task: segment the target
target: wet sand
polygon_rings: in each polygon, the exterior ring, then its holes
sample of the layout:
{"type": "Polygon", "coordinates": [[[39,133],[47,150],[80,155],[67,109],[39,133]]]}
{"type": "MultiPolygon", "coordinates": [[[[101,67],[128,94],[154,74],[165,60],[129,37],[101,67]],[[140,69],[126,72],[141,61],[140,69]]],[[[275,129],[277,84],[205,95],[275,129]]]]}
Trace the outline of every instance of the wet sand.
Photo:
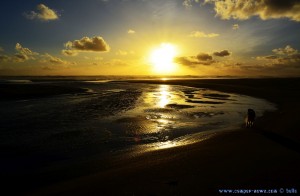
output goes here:
{"type": "Polygon", "coordinates": [[[42,98],[44,97],[60,95],[65,94],[70,94],[83,93],[87,91],[86,89],[79,88],[68,86],[57,85],[47,84],[40,84],[28,83],[22,84],[10,83],[12,84],[7,83],[5,84],[0,84],[0,94],[1,92],[0,100],[12,100],[33,99],[42,98]]]}
{"type": "MultiPolygon", "coordinates": [[[[298,148],[300,147],[299,118],[298,111],[300,107],[300,79],[229,79],[227,80],[187,80],[165,81],[134,81],[139,82],[183,85],[195,87],[206,88],[227,92],[243,94],[266,99],[278,105],[278,111],[266,114],[257,121],[254,128],[250,129],[241,128],[236,130],[230,130],[204,141],[195,144],[149,152],[135,157],[122,158],[112,161],[107,169],[90,175],[59,183],[28,193],[32,195],[220,195],[219,189],[270,189],[279,191],[281,189],[295,189],[300,192],[300,154],[298,148]]],[[[100,164],[95,161],[91,164],[86,164],[87,168],[100,164]]]]}

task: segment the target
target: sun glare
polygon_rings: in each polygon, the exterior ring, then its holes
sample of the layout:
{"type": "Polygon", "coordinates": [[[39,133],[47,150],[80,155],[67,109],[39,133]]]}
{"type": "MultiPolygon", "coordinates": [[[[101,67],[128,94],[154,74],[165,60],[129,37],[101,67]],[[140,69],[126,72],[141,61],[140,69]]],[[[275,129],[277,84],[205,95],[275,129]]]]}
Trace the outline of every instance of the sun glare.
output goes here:
{"type": "Polygon", "coordinates": [[[155,72],[161,74],[166,74],[171,73],[175,71],[175,65],[173,61],[173,60],[177,53],[176,48],[175,46],[169,43],[163,43],[157,48],[153,49],[153,50],[150,55],[150,61],[153,66],[155,72]]]}

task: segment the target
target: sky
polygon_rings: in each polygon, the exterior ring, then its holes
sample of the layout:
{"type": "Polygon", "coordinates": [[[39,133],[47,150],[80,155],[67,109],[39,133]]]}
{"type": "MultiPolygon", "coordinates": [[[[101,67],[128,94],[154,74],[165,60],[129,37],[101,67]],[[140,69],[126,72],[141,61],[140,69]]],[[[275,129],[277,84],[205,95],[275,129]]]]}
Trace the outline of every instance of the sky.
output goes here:
{"type": "Polygon", "coordinates": [[[300,76],[300,0],[163,0],[42,0],[33,0],[29,1],[19,0],[2,0],[0,4],[0,75],[138,75],[184,75],[207,76],[249,76],[253,77],[268,76],[279,77],[300,76]]]}

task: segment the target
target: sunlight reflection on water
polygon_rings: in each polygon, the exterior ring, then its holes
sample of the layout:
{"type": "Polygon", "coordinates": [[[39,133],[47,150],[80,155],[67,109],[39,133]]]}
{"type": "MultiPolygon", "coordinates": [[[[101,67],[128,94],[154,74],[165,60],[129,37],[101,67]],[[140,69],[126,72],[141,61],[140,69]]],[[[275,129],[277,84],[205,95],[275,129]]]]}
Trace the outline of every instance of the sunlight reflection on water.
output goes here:
{"type": "Polygon", "coordinates": [[[140,139],[136,144],[144,144],[150,143],[154,145],[151,149],[161,149],[184,145],[193,142],[202,140],[203,136],[195,138],[193,135],[198,133],[240,126],[243,121],[245,113],[248,108],[253,108],[257,111],[257,115],[261,116],[265,110],[272,110],[276,109],[273,105],[263,100],[241,95],[225,93],[209,90],[189,87],[166,85],[150,85],[144,89],[141,96],[133,109],[121,114],[116,117],[118,118],[133,117],[130,122],[127,123],[126,127],[118,127],[121,129],[130,129],[138,124],[143,124],[143,128],[136,132],[140,139]],[[140,120],[136,121],[135,117],[139,117],[140,120]]]}
{"type": "Polygon", "coordinates": [[[169,86],[167,85],[160,85],[159,89],[159,93],[158,100],[159,98],[158,105],[159,107],[164,108],[170,101],[170,97],[169,86]]]}

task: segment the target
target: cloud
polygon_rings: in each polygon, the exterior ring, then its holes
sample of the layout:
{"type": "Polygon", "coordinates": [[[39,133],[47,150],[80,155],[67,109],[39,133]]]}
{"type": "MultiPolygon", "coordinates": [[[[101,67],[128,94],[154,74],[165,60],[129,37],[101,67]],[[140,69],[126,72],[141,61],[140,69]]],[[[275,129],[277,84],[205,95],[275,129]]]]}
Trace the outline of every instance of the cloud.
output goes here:
{"type": "Polygon", "coordinates": [[[267,62],[267,64],[274,66],[282,65],[299,67],[300,68],[299,64],[300,62],[300,54],[297,50],[293,48],[289,45],[288,45],[284,48],[273,49],[272,52],[276,54],[275,55],[259,56],[256,57],[257,60],[263,60],[267,62]]]}
{"type": "Polygon", "coordinates": [[[220,34],[212,33],[207,34],[201,31],[192,31],[189,35],[189,37],[200,38],[209,38],[218,37],[219,35],[220,34]]]}
{"type": "Polygon", "coordinates": [[[130,29],[126,32],[129,34],[135,34],[137,32],[134,30],[130,29]]]}
{"type": "Polygon", "coordinates": [[[298,50],[297,50],[293,48],[289,45],[288,45],[284,48],[273,49],[272,52],[273,52],[278,55],[293,55],[298,53],[298,50]]]}
{"type": "Polygon", "coordinates": [[[39,55],[39,53],[31,51],[29,48],[25,48],[19,43],[17,43],[15,47],[15,49],[18,53],[14,54],[11,59],[14,62],[20,63],[18,62],[24,62],[31,59],[31,60],[35,60],[34,56],[39,55]]]}
{"type": "Polygon", "coordinates": [[[126,56],[127,55],[131,55],[135,53],[134,51],[130,51],[118,50],[116,53],[116,55],[126,56]]]}
{"type": "Polygon", "coordinates": [[[255,58],[258,60],[273,60],[278,59],[278,56],[274,55],[269,55],[265,56],[259,56],[255,58]]]}
{"type": "Polygon", "coordinates": [[[16,54],[8,56],[9,55],[1,55],[0,58],[0,62],[13,62],[17,63],[24,62],[28,60],[35,60],[35,56],[39,55],[39,53],[31,51],[29,48],[25,48],[19,43],[17,43],[15,47],[15,49],[17,52],[16,54]]]}
{"type": "Polygon", "coordinates": [[[4,50],[1,46],[0,48],[0,52],[4,52],[4,50]]]}
{"type": "Polygon", "coordinates": [[[104,59],[103,57],[95,57],[94,60],[100,61],[104,59]]]}
{"type": "Polygon", "coordinates": [[[78,52],[74,50],[62,50],[61,53],[66,56],[74,56],[78,55],[78,52]]]}
{"type": "Polygon", "coordinates": [[[173,60],[177,63],[183,65],[189,66],[199,64],[199,63],[195,57],[193,56],[189,56],[191,57],[177,57],[173,60]]]}
{"type": "Polygon", "coordinates": [[[32,11],[28,13],[24,13],[25,17],[31,20],[37,19],[43,21],[57,20],[59,18],[59,14],[58,16],[57,12],[43,4],[39,4],[38,6],[37,4],[37,11],[32,11]]]}
{"type": "Polygon", "coordinates": [[[237,24],[233,24],[232,27],[233,30],[235,30],[239,29],[239,25],[237,24]]]}
{"type": "Polygon", "coordinates": [[[0,55],[0,62],[6,62],[10,60],[10,57],[6,55],[0,55]]]}
{"type": "Polygon", "coordinates": [[[77,52],[105,52],[110,50],[110,48],[109,46],[102,37],[98,36],[96,37],[91,37],[93,38],[85,37],[81,38],[83,39],[73,41],[69,41],[66,43],[65,44],[66,50],[61,51],[65,54],[74,54],[77,52]]]}
{"type": "Polygon", "coordinates": [[[222,57],[230,56],[232,54],[227,50],[223,50],[219,52],[215,52],[213,53],[215,56],[222,57]]]}
{"type": "Polygon", "coordinates": [[[129,53],[127,51],[119,50],[119,52],[118,50],[116,54],[118,55],[125,56],[129,53]]]}
{"type": "Polygon", "coordinates": [[[192,1],[190,0],[184,0],[182,4],[184,7],[188,8],[192,7],[192,1]]]}
{"type": "Polygon", "coordinates": [[[67,61],[65,61],[57,57],[55,57],[47,53],[44,55],[42,55],[43,58],[41,62],[44,63],[59,64],[66,64],[64,65],[69,64],[73,64],[67,61]]]}
{"type": "Polygon", "coordinates": [[[36,60],[36,57],[41,63],[47,63],[60,65],[61,64],[68,65],[72,65],[77,64],[73,62],[69,62],[53,56],[47,53],[46,53],[43,55],[38,54],[40,53],[34,52],[28,48],[23,47],[20,43],[17,43],[15,47],[15,49],[17,52],[16,54],[12,55],[0,55],[0,62],[7,62],[20,63],[24,62],[28,60],[36,60]]]}
{"type": "Polygon", "coordinates": [[[199,53],[199,54],[195,56],[179,57],[175,58],[174,61],[179,64],[188,66],[203,65],[210,65],[214,63],[215,63],[212,56],[206,53],[199,53]]]}
{"type": "Polygon", "coordinates": [[[194,5],[191,4],[194,2],[198,3],[201,1],[199,0],[183,0],[183,1],[182,5],[186,8],[190,8],[194,5]]]}
{"type": "Polygon", "coordinates": [[[216,15],[224,19],[231,19],[231,18],[235,19],[244,20],[248,19],[253,16],[259,16],[262,20],[271,19],[288,18],[288,19],[299,22],[300,20],[300,0],[246,0],[248,1],[242,0],[205,0],[206,3],[210,3],[214,4],[214,8],[216,15]]]}
{"type": "Polygon", "coordinates": [[[125,61],[118,59],[112,59],[109,61],[102,64],[108,66],[112,66],[127,67],[131,65],[129,64],[125,61]]]}
{"type": "Polygon", "coordinates": [[[200,53],[195,57],[200,61],[210,61],[214,58],[212,56],[206,53],[200,53]]]}
{"type": "Polygon", "coordinates": [[[24,62],[30,59],[27,55],[18,53],[14,55],[13,56],[11,60],[12,60],[12,61],[17,63],[24,62]]]}
{"type": "Polygon", "coordinates": [[[51,71],[56,70],[52,67],[46,66],[44,66],[43,65],[42,70],[51,71]]]}
{"type": "Polygon", "coordinates": [[[28,48],[26,48],[22,47],[22,45],[18,43],[17,43],[15,47],[15,48],[19,53],[29,56],[39,55],[37,54],[39,53],[33,52],[28,48]]]}

